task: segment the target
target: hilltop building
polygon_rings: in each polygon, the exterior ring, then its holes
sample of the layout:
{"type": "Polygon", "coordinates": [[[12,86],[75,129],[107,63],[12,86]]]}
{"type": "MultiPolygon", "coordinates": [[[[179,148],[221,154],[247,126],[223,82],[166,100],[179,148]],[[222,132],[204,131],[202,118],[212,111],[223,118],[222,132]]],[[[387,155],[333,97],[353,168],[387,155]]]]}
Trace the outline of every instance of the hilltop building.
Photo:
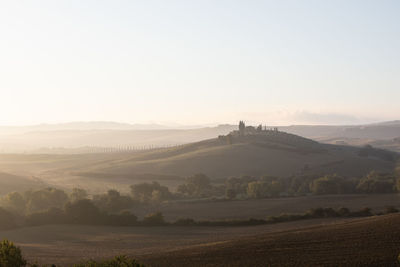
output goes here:
{"type": "Polygon", "coordinates": [[[240,121],[239,123],[238,130],[234,131],[233,130],[230,134],[237,136],[237,135],[242,136],[249,135],[253,135],[266,134],[272,132],[270,131],[277,132],[278,132],[278,128],[277,127],[271,128],[267,128],[267,126],[262,126],[261,124],[256,127],[252,126],[246,126],[244,121],[240,121]]]}

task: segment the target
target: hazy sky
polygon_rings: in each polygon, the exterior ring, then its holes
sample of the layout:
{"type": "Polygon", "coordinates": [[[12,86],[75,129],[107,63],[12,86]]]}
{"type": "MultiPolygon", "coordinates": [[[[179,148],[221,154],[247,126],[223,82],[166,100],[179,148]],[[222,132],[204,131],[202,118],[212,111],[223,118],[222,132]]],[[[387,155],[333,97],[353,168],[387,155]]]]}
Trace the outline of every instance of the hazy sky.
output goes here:
{"type": "Polygon", "coordinates": [[[195,0],[89,1],[25,1],[0,1],[0,124],[28,124],[44,122],[61,122],[81,120],[111,120],[123,122],[173,122],[189,124],[234,122],[240,119],[275,124],[298,123],[356,123],[372,121],[398,119],[400,114],[400,1],[301,0],[249,1],[195,0]]]}

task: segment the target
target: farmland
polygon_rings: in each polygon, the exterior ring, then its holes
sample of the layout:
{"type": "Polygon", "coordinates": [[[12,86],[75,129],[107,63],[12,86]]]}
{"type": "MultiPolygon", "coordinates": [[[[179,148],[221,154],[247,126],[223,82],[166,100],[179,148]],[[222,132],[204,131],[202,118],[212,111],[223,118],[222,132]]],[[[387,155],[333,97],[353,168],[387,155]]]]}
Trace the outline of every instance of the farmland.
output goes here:
{"type": "Polygon", "coordinates": [[[180,202],[164,203],[157,205],[152,205],[139,207],[132,210],[133,213],[140,217],[152,212],[161,211],[169,222],[182,218],[192,218],[198,220],[212,220],[262,218],[279,215],[282,213],[302,213],[311,208],[324,207],[330,207],[335,208],[346,207],[352,210],[358,210],[369,206],[375,212],[381,211],[387,206],[394,206],[400,208],[400,195],[396,194],[356,194],[352,195],[334,195],[316,196],[298,197],[276,198],[252,200],[234,201],[210,201],[180,202]]]}
{"type": "Polygon", "coordinates": [[[366,218],[348,219],[319,219],[259,226],[239,227],[124,227],[76,226],[58,225],[33,227],[1,232],[2,237],[12,239],[22,248],[27,259],[41,263],[55,263],[59,266],[69,266],[74,263],[90,258],[97,259],[108,258],[118,254],[124,254],[134,257],[149,266],[263,266],[267,265],[276,266],[363,266],[367,265],[382,266],[397,266],[397,256],[400,251],[400,215],[394,214],[366,218]]]}
{"type": "Polygon", "coordinates": [[[398,266],[397,257],[400,251],[400,215],[387,215],[342,222],[334,224],[316,226],[300,229],[295,229],[284,231],[278,231],[274,233],[260,233],[252,237],[236,238],[230,241],[204,245],[156,255],[148,255],[145,262],[153,266],[234,266],[351,266],[398,266]]]}
{"type": "Polygon", "coordinates": [[[246,227],[177,227],[173,226],[163,227],[114,227],[67,225],[55,225],[35,227],[30,227],[0,232],[1,237],[12,240],[21,247],[26,256],[31,262],[35,261],[46,264],[55,263],[63,266],[78,262],[82,260],[92,258],[96,259],[107,258],[122,254],[140,258],[147,258],[152,255],[167,251],[188,248],[194,246],[203,246],[260,233],[267,233],[290,230],[323,224],[328,224],[346,219],[317,219],[298,222],[294,222],[269,225],[246,227]]]}

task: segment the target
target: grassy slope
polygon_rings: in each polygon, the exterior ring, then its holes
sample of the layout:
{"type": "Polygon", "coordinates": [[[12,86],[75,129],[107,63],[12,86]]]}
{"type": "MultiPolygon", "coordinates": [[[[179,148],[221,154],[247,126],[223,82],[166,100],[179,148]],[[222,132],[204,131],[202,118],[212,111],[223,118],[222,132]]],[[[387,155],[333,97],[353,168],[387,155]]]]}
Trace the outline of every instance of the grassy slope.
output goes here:
{"type": "Polygon", "coordinates": [[[153,173],[183,176],[191,175],[197,173],[204,173],[212,177],[221,178],[232,176],[249,175],[265,175],[288,176],[299,172],[307,164],[313,173],[336,173],[346,175],[363,175],[374,169],[387,171],[393,169],[393,163],[376,158],[358,157],[358,148],[341,146],[325,145],[316,143],[294,144],[285,144],[271,140],[266,137],[262,139],[247,140],[230,145],[222,143],[215,139],[205,141],[171,149],[139,153],[129,158],[110,161],[104,164],[93,165],[89,168],[89,172],[110,173],[119,175],[131,173],[153,173]]]}
{"type": "Polygon", "coordinates": [[[398,266],[397,257],[400,252],[400,214],[366,218],[342,223],[286,231],[282,232],[262,234],[256,236],[239,238],[235,240],[199,246],[156,255],[149,255],[143,261],[150,266],[398,266]]]}

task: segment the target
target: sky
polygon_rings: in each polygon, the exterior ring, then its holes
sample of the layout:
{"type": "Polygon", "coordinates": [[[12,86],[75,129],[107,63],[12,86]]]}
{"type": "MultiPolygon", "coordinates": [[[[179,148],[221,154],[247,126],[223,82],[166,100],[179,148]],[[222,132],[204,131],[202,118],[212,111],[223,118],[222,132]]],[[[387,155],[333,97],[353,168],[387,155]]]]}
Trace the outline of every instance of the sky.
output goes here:
{"type": "Polygon", "coordinates": [[[0,125],[19,125],[76,121],[114,121],[132,123],[169,123],[192,124],[233,123],[242,120],[276,125],[295,124],[353,124],[400,119],[400,1],[340,0],[331,1],[309,0],[242,1],[234,0],[188,0],[104,1],[98,0],[0,1],[0,125]]]}

